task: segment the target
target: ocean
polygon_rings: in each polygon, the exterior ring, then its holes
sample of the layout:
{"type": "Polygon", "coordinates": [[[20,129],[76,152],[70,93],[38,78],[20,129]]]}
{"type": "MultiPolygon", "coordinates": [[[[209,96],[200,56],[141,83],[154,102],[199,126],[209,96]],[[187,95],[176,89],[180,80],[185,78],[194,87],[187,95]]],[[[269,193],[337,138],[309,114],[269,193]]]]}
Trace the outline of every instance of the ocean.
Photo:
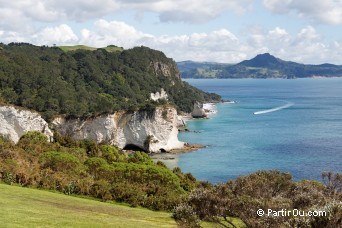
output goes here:
{"type": "Polygon", "coordinates": [[[308,179],[322,180],[321,173],[325,171],[342,172],[342,78],[335,78],[327,79],[304,79],[288,80],[262,79],[258,80],[248,79],[214,79],[210,80],[192,79],[184,80],[203,91],[218,93],[224,99],[237,101],[235,104],[216,104],[217,113],[206,119],[188,121],[187,126],[192,132],[183,132],[179,134],[179,139],[186,142],[206,145],[207,147],[194,152],[177,155],[172,155],[175,159],[165,161],[170,166],[178,166],[185,172],[191,172],[197,179],[214,183],[223,182],[260,170],[278,170],[291,173],[295,180],[308,179]]]}

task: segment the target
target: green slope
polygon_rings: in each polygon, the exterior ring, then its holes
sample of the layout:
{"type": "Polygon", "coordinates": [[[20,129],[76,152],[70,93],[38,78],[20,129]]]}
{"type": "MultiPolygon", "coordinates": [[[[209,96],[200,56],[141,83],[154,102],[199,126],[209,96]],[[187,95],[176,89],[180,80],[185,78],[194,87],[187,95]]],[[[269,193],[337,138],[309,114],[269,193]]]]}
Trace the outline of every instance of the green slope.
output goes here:
{"type": "MultiPolygon", "coordinates": [[[[86,50],[93,51],[99,49],[97,48],[91,47],[84,45],[76,45],[72,46],[57,46],[65,52],[79,50],[86,50]]],[[[102,48],[109,52],[122,51],[123,49],[122,47],[118,47],[114,45],[109,45],[109,46],[102,48]]]]}
{"type": "Polygon", "coordinates": [[[145,209],[137,208],[133,208],[126,206],[116,204],[106,203],[88,199],[84,199],[45,191],[1,184],[0,185],[0,218],[1,226],[10,227],[67,227],[141,227],[176,227],[175,221],[170,217],[170,213],[162,212],[156,212],[145,209]]]}

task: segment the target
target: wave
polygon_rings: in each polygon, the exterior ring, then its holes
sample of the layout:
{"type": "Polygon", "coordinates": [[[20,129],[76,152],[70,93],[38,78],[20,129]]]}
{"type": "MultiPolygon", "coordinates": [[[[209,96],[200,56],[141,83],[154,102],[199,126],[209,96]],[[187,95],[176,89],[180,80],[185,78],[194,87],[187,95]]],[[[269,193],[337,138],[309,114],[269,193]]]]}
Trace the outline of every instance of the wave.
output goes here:
{"type": "Polygon", "coordinates": [[[277,111],[284,109],[285,109],[294,105],[294,103],[288,103],[288,104],[274,108],[265,110],[259,111],[253,113],[254,115],[258,115],[262,114],[269,113],[277,111]]]}

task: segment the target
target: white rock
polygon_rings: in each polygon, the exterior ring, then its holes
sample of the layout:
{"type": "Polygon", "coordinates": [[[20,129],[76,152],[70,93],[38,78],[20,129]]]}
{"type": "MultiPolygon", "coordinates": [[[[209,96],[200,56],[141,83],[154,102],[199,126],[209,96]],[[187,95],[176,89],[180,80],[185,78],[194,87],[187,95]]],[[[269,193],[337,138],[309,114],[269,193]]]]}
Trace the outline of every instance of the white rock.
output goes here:
{"type": "Polygon", "coordinates": [[[21,110],[17,108],[10,106],[0,106],[0,135],[4,136],[15,143],[17,143],[22,135],[26,134],[29,131],[38,131],[44,133],[50,141],[52,139],[53,135],[52,131],[49,129],[48,124],[38,113],[31,111],[25,110],[21,110]]]}
{"type": "Polygon", "coordinates": [[[201,118],[206,117],[206,114],[204,109],[203,108],[203,104],[198,102],[195,102],[194,107],[192,113],[191,112],[192,117],[197,118],[201,118]]]}
{"type": "Polygon", "coordinates": [[[161,92],[151,93],[150,96],[151,100],[156,101],[160,100],[161,99],[169,100],[168,99],[168,94],[163,90],[165,89],[161,88],[161,92]]]}
{"type": "Polygon", "coordinates": [[[176,109],[172,107],[157,107],[155,111],[118,112],[113,114],[103,115],[95,118],[84,120],[76,119],[70,120],[66,120],[62,118],[57,118],[52,122],[56,125],[59,132],[64,135],[69,135],[78,140],[89,138],[99,143],[105,142],[117,146],[121,149],[128,145],[134,145],[146,151],[154,152],[167,151],[184,147],[184,143],[178,140],[178,127],[177,129],[178,118],[176,109]]]}

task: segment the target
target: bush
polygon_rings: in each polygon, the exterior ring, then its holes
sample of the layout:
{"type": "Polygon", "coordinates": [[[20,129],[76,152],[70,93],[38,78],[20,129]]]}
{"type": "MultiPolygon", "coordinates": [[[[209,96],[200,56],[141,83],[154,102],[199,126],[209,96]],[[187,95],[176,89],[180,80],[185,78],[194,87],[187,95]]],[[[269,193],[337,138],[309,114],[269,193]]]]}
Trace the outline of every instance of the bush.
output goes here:
{"type": "Polygon", "coordinates": [[[93,157],[86,160],[84,164],[85,164],[88,169],[88,172],[92,175],[93,175],[96,180],[99,177],[100,173],[105,171],[108,170],[109,170],[109,166],[106,160],[102,158],[97,157],[93,157]]]}
{"type": "Polygon", "coordinates": [[[41,154],[40,159],[39,159],[42,166],[42,168],[49,168],[55,171],[64,172],[79,172],[80,164],[79,159],[74,156],[70,154],[62,152],[50,151],[51,152],[46,152],[41,154]]]}
{"type": "Polygon", "coordinates": [[[89,157],[97,157],[101,155],[101,151],[98,145],[94,140],[90,139],[85,139],[81,141],[80,142],[80,147],[85,149],[89,157]]]}
{"type": "Polygon", "coordinates": [[[192,207],[186,204],[181,204],[176,207],[175,207],[173,211],[172,216],[180,227],[187,227],[192,228],[201,227],[200,224],[200,220],[198,216],[196,214],[192,207]]]}
{"type": "Polygon", "coordinates": [[[103,145],[99,147],[102,153],[102,157],[110,164],[114,162],[122,162],[127,161],[127,155],[119,151],[116,147],[109,145],[103,145]]]}
{"type": "Polygon", "coordinates": [[[19,144],[36,144],[43,143],[48,141],[48,137],[44,134],[40,132],[36,131],[30,131],[28,132],[22,136],[21,137],[19,141],[19,144]]]}
{"type": "Polygon", "coordinates": [[[128,162],[132,163],[149,164],[153,164],[153,162],[146,153],[142,152],[138,152],[140,151],[134,153],[134,154],[129,157],[128,162]]]}

